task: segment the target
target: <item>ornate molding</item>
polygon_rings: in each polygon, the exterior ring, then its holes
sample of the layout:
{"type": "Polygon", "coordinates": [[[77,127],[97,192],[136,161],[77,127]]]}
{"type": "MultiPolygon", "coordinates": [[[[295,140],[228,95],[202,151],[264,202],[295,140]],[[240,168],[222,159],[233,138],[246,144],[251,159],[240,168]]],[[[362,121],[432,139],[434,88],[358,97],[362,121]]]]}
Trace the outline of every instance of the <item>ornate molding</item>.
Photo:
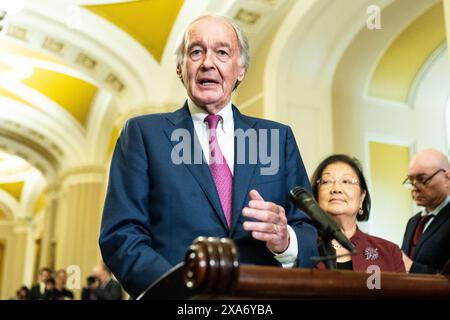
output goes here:
{"type": "Polygon", "coordinates": [[[68,169],[64,171],[60,174],[59,186],[65,186],[74,184],[87,183],[101,183],[105,182],[107,167],[106,165],[83,165],[81,166],[73,167],[68,169]]]}
{"type": "MultiPolygon", "coordinates": [[[[39,154],[57,171],[60,166],[58,158],[47,148],[43,146],[37,142],[25,136],[14,131],[4,127],[0,127],[0,136],[1,136],[9,140],[12,140],[18,143],[26,146],[33,150],[39,154]]],[[[17,154],[17,155],[30,162],[36,167],[41,170],[44,168],[39,168],[37,164],[33,163],[29,159],[28,155],[22,154],[17,154]]],[[[45,171],[42,173],[45,175],[45,171]]]]}

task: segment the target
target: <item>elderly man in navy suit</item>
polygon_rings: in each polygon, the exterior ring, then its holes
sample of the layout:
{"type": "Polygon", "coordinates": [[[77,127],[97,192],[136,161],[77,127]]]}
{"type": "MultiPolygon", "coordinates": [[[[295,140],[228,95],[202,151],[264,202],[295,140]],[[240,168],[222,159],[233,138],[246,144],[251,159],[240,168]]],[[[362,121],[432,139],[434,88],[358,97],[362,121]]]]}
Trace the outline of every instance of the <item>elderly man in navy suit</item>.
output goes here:
{"type": "Polygon", "coordinates": [[[403,183],[410,188],[413,200],[424,209],[411,218],[408,222],[405,233],[402,246],[404,262],[407,270],[412,273],[439,273],[450,258],[450,165],[447,157],[439,151],[434,149],[426,149],[417,154],[411,161],[409,166],[407,179],[403,183]]]}
{"type": "Polygon", "coordinates": [[[316,232],[305,215],[296,209],[288,199],[289,190],[295,186],[310,188],[307,175],[291,129],[287,126],[275,122],[244,116],[231,102],[231,93],[243,79],[249,65],[248,42],[240,28],[231,20],[225,17],[208,15],[197,18],[189,26],[177,51],[177,74],[187,90],[188,99],[182,108],[172,113],[141,116],[127,121],[117,142],[111,165],[110,176],[99,241],[104,261],[130,295],[136,298],[154,281],[184,259],[188,247],[197,236],[227,237],[234,240],[239,249],[240,262],[249,264],[311,267],[312,263],[310,257],[316,254],[316,232]]]}

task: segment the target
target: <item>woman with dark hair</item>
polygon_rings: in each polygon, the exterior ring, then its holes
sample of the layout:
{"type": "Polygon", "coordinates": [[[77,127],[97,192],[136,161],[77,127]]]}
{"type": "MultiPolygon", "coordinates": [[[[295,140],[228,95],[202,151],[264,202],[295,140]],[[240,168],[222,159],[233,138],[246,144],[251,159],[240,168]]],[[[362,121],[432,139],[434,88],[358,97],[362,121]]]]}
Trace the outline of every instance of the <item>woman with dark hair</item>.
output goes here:
{"type": "Polygon", "coordinates": [[[406,272],[400,248],[395,244],[389,241],[363,233],[358,227],[357,221],[367,221],[370,213],[371,201],[367,185],[360,162],[356,159],[345,155],[339,154],[330,156],[321,162],[315,171],[311,180],[312,192],[320,207],[334,218],[341,227],[343,232],[356,248],[356,255],[351,256],[348,251],[333,239],[331,244],[336,251],[338,269],[348,269],[358,271],[366,271],[368,266],[377,265],[383,272],[406,272]]]}

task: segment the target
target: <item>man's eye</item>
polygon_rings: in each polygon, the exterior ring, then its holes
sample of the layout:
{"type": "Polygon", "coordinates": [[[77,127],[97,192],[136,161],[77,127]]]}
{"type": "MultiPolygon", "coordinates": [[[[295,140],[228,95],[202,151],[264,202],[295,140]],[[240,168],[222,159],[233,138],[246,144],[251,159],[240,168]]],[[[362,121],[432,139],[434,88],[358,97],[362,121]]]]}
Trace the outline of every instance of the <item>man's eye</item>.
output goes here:
{"type": "Polygon", "coordinates": [[[419,176],[415,178],[415,181],[419,183],[423,183],[426,179],[426,177],[420,176],[419,176]]]}
{"type": "Polygon", "coordinates": [[[197,56],[201,54],[201,50],[197,49],[196,50],[192,50],[191,52],[191,56],[197,56]]]}
{"type": "Polygon", "coordinates": [[[228,55],[228,52],[224,50],[219,50],[218,53],[219,55],[224,56],[228,55]]]}

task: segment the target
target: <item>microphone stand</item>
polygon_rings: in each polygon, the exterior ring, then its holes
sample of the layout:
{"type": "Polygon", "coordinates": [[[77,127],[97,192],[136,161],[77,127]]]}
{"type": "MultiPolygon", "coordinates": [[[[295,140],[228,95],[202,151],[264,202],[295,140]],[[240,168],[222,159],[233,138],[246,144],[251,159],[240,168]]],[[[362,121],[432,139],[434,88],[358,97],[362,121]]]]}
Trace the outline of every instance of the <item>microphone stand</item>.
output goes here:
{"type": "Polygon", "coordinates": [[[317,244],[320,256],[318,257],[312,257],[311,259],[315,261],[323,262],[327,269],[332,270],[337,270],[337,258],[347,256],[353,256],[358,252],[354,249],[348,253],[337,256],[335,248],[332,246],[332,242],[333,236],[328,233],[327,230],[324,230],[314,223],[318,232],[317,244]]]}
{"type": "MultiPolygon", "coordinates": [[[[333,270],[337,269],[337,260],[336,251],[333,247],[331,242],[331,238],[328,237],[324,232],[320,231],[319,232],[318,238],[317,240],[317,244],[320,256],[319,258],[314,260],[323,261],[327,269],[333,270]]],[[[320,230],[319,227],[318,230],[320,230]]]]}

